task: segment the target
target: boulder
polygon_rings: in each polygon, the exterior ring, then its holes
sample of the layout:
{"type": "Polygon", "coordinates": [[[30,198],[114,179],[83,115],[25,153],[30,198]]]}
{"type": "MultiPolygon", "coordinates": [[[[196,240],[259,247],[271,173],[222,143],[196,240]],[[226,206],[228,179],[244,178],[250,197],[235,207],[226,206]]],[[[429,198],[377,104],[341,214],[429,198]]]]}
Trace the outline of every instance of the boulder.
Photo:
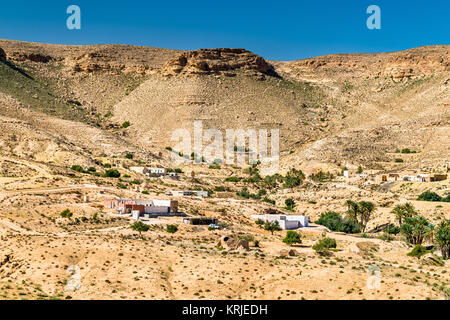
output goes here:
{"type": "Polygon", "coordinates": [[[229,236],[225,236],[220,239],[217,245],[222,247],[229,251],[240,250],[244,250],[248,251],[250,250],[248,241],[239,239],[237,236],[233,235],[227,235],[229,236]]]}

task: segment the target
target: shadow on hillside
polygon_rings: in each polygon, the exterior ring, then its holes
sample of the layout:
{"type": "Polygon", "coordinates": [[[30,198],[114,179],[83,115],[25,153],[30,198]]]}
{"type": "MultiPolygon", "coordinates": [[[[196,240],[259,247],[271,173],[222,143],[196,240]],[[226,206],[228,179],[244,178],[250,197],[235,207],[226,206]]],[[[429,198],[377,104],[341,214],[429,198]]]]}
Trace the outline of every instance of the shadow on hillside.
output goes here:
{"type": "Polygon", "coordinates": [[[19,73],[25,77],[29,79],[34,80],[34,78],[28,74],[22,69],[13,64],[12,62],[8,61],[0,61],[0,63],[2,63],[4,64],[13,70],[19,73]]]}

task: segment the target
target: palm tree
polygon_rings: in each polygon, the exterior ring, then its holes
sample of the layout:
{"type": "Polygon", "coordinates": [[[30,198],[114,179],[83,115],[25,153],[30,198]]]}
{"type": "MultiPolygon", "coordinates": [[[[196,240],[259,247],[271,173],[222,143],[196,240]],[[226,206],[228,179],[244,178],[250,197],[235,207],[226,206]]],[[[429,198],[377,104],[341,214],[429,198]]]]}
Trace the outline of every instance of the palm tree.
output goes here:
{"type": "Polygon", "coordinates": [[[360,222],[362,229],[363,233],[365,231],[367,224],[370,219],[371,215],[375,210],[376,209],[375,205],[371,202],[365,201],[360,201],[358,205],[358,212],[360,216],[360,222]]]}
{"type": "Polygon", "coordinates": [[[391,212],[394,213],[400,226],[402,223],[403,219],[417,215],[417,212],[414,207],[411,203],[408,202],[402,205],[400,204],[395,207],[391,212]]]}
{"type": "Polygon", "coordinates": [[[347,210],[347,216],[352,220],[359,224],[364,233],[367,224],[371,217],[371,215],[376,208],[372,202],[365,201],[355,202],[351,200],[346,200],[347,210]],[[358,220],[359,217],[359,222],[358,220]]]}
{"type": "Polygon", "coordinates": [[[351,219],[357,222],[358,222],[358,203],[355,202],[351,200],[347,200],[346,202],[347,208],[347,216],[351,219]]]}
{"type": "Polygon", "coordinates": [[[424,240],[432,236],[434,227],[427,219],[421,216],[415,216],[413,217],[407,217],[404,222],[401,226],[401,231],[406,237],[407,241],[414,245],[418,244],[422,244],[424,240]]]}
{"type": "Polygon", "coordinates": [[[450,257],[450,219],[448,219],[441,222],[436,230],[436,231],[434,235],[434,242],[438,248],[440,248],[442,255],[443,259],[449,259],[450,257]]]}

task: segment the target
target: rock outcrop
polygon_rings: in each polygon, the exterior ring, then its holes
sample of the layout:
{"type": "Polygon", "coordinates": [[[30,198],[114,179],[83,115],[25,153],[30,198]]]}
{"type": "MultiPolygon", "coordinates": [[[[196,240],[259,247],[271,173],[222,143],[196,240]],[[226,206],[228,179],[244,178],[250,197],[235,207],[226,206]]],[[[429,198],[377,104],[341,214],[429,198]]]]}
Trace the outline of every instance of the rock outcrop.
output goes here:
{"type": "Polygon", "coordinates": [[[55,60],[52,56],[39,53],[20,52],[16,51],[9,54],[8,53],[9,59],[10,59],[15,62],[29,62],[46,63],[50,62],[54,60],[55,60]]]}
{"type": "Polygon", "coordinates": [[[147,66],[143,65],[130,64],[122,63],[118,62],[107,55],[99,52],[90,52],[92,53],[87,53],[75,58],[68,58],[65,60],[65,64],[68,68],[70,70],[74,72],[82,72],[89,73],[97,71],[107,71],[115,73],[135,73],[143,75],[144,74],[150,73],[151,69],[147,66]]]}
{"type": "Polygon", "coordinates": [[[311,58],[297,61],[292,64],[297,71],[330,72],[343,71],[355,74],[367,74],[381,76],[391,78],[395,82],[408,81],[406,80],[421,78],[425,76],[429,76],[434,73],[450,70],[450,55],[442,50],[441,46],[432,46],[425,48],[417,48],[399,52],[368,54],[337,54],[311,58]]]}
{"type": "Polygon", "coordinates": [[[222,247],[229,251],[241,250],[245,250],[246,251],[250,250],[248,242],[246,240],[242,240],[237,237],[238,236],[232,235],[228,235],[230,236],[225,236],[220,239],[217,245],[222,247]]]}
{"type": "Polygon", "coordinates": [[[6,59],[6,55],[5,51],[1,48],[0,49],[0,61],[5,61],[6,59]]]}
{"type": "Polygon", "coordinates": [[[181,53],[164,64],[161,70],[163,74],[168,75],[215,74],[219,74],[227,76],[235,76],[237,71],[242,71],[246,74],[250,75],[269,76],[278,76],[274,70],[273,66],[264,60],[262,57],[244,49],[219,48],[217,49],[202,49],[181,53]]]}

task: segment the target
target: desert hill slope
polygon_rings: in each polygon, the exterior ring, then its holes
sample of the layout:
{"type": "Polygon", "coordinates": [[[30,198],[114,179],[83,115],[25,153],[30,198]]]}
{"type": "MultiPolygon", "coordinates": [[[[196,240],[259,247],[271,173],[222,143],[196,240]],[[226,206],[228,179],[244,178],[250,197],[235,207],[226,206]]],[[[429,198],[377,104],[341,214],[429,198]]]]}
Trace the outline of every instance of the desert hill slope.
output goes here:
{"type": "Polygon", "coordinates": [[[449,46],[432,46],[391,53],[332,55],[291,62],[269,61],[247,50],[225,48],[184,51],[117,45],[83,46],[61,46],[0,40],[0,253],[0,299],[388,299],[449,299],[449,262],[442,259],[441,245],[429,238],[423,241],[427,253],[421,257],[410,256],[414,246],[399,229],[399,220],[393,209],[408,202],[435,226],[450,218],[450,180],[431,181],[431,173],[448,173],[450,156],[450,93],[449,46]],[[280,175],[260,177],[261,165],[174,164],[171,159],[175,142],[170,139],[175,129],[193,130],[194,121],[202,120],[203,129],[280,129],[280,175]],[[112,199],[177,200],[180,215],[218,219],[216,226],[186,224],[181,216],[139,217],[150,229],[142,232],[130,227],[137,221],[129,214],[120,214],[110,205],[112,199]],[[252,215],[266,213],[309,216],[310,227],[297,228],[302,244],[288,244],[286,230],[271,231],[252,215]],[[430,181],[379,181],[366,176],[374,169],[392,173],[407,170],[429,174],[430,181]],[[373,203],[374,212],[363,211],[367,224],[352,218],[348,200],[373,203]],[[319,216],[332,210],[351,230],[320,223],[319,216]],[[80,267],[82,285],[74,291],[66,291],[72,266],[80,267]],[[207,190],[208,198],[171,194],[171,190],[207,190]],[[381,269],[380,289],[367,285],[374,267],[381,269]],[[143,169],[163,166],[171,174],[158,177],[145,174],[143,169]],[[326,237],[336,240],[335,247],[323,251],[316,246],[326,237]],[[226,238],[248,245],[236,248],[224,242],[226,238]],[[433,201],[419,200],[424,192],[431,196],[433,201]],[[344,177],[344,167],[350,169],[351,178],[344,177]]]}
{"type": "Polygon", "coordinates": [[[193,129],[193,121],[202,119],[204,128],[231,129],[280,129],[281,164],[286,167],[314,164],[341,167],[349,163],[387,169],[391,168],[395,149],[410,148],[418,151],[402,167],[433,166],[440,167],[449,160],[448,150],[450,87],[449,46],[431,46],[390,53],[331,55],[290,62],[268,61],[244,49],[204,49],[188,52],[155,48],[115,45],[83,46],[63,46],[0,40],[4,58],[0,65],[0,91],[21,103],[50,116],[88,124],[120,137],[127,145],[157,152],[175,143],[169,139],[176,128],[193,129]],[[120,127],[125,121],[131,123],[127,129],[120,127]]]}

